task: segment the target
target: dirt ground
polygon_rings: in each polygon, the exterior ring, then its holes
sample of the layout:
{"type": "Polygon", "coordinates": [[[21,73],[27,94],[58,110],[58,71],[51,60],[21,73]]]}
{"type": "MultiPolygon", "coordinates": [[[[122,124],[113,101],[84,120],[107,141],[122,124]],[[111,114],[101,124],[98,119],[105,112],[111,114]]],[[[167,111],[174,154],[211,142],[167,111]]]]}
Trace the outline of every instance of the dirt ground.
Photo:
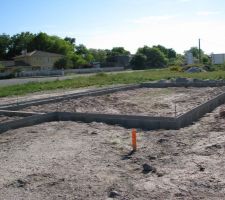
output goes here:
{"type": "Polygon", "coordinates": [[[159,200],[172,199],[224,199],[225,193],[225,158],[224,154],[225,140],[225,119],[218,116],[220,109],[225,109],[225,104],[210,114],[208,114],[195,124],[189,127],[180,130],[138,131],[138,151],[130,155],[131,130],[116,126],[111,126],[100,123],[92,123],[88,124],[72,122],[55,122],[9,131],[0,135],[0,199],[9,200],[15,199],[19,200],[26,199],[32,200],[41,199],[54,199],[98,200],[113,199],[130,200],[155,199],[159,200]],[[142,169],[144,164],[151,166],[148,173],[142,169]]]}
{"type": "Polygon", "coordinates": [[[57,103],[29,107],[24,109],[25,111],[46,112],[60,111],[75,112],[103,113],[112,114],[119,114],[140,115],[163,116],[167,116],[171,117],[180,115],[188,111],[221,93],[225,91],[225,87],[213,88],[207,87],[209,88],[166,88],[162,89],[158,88],[144,88],[113,93],[111,94],[94,97],[85,97],[77,99],[73,99],[64,101],[57,103]]]}
{"type": "Polygon", "coordinates": [[[0,123],[3,123],[12,121],[20,119],[22,119],[22,117],[15,116],[11,117],[6,116],[2,115],[0,115],[0,123]]]}

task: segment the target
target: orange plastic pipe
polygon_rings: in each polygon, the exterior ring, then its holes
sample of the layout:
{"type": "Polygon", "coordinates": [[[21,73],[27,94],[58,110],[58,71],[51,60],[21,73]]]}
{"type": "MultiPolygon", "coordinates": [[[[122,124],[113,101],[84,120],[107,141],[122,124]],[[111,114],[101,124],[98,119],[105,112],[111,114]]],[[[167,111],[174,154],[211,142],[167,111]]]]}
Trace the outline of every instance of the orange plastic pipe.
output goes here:
{"type": "Polygon", "coordinates": [[[137,147],[137,143],[136,134],[136,129],[133,128],[132,131],[132,143],[133,151],[136,151],[137,147]]]}

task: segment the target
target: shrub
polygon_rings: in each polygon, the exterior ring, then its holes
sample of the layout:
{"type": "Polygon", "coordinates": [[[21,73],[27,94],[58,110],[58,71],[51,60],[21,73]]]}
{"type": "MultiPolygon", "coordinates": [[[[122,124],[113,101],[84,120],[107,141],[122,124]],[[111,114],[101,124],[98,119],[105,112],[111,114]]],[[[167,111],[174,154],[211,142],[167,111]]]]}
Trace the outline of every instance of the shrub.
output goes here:
{"type": "Polygon", "coordinates": [[[173,66],[169,67],[170,72],[171,71],[182,72],[182,69],[184,69],[180,66],[173,66]]]}
{"type": "Polygon", "coordinates": [[[140,70],[145,69],[147,58],[144,54],[139,53],[137,54],[132,58],[131,63],[132,69],[136,70],[140,70]]]}
{"type": "Polygon", "coordinates": [[[73,67],[73,63],[72,62],[69,58],[65,57],[60,59],[54,63],[54,68],[59,69],[65,69],[72,68],[73,67]]]}

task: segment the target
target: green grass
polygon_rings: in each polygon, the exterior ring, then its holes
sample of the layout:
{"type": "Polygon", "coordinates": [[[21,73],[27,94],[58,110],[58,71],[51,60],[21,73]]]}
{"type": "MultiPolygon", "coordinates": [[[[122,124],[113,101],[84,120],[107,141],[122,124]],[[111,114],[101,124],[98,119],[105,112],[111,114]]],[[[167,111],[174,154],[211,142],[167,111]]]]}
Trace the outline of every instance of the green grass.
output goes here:
{"type": "Polygon", "coordinates": [[[215,80],[220,79],[225,79],[225,71],[206,72],[190,74],[182,72],[175,72],[168,69],[164,69],[162,70],[151,70],[141,71],[127,72],[115,74],[110,74],[100,73],[95,75],[89,76],[82,76],[71,79],[59,81],[36,83],[29,83],[21,85],[5,86],[7,87],[0,87],[0,97],[3,97],[17,95],[22,95],[34,92],[51,90],[60,89],[73,89],[91,86],[95,86],[99,87],[108,85],[123,84],[139,83],[144,82],[157,80],[164,79],[168,79],[180,77],[185,77],[201,79],[211,79],[215,80]]]}

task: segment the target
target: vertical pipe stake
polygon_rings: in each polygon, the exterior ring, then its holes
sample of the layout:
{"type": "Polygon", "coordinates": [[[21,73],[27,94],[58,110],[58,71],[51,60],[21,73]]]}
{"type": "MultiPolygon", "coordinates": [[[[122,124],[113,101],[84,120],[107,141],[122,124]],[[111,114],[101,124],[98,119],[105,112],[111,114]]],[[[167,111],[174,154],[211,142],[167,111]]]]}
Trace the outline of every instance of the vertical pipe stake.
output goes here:
{"type": "Polygon", "coordinates": [[[132,143],[133,151],[136,151],[137,147],[136,133],[136,129],[133,128],[132,131],[132,143]]]}

